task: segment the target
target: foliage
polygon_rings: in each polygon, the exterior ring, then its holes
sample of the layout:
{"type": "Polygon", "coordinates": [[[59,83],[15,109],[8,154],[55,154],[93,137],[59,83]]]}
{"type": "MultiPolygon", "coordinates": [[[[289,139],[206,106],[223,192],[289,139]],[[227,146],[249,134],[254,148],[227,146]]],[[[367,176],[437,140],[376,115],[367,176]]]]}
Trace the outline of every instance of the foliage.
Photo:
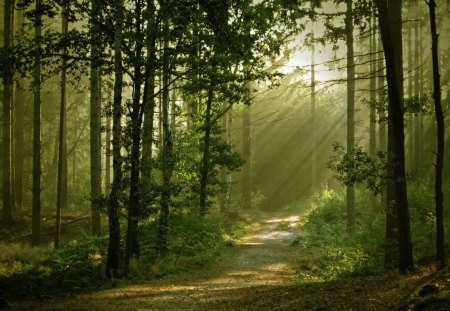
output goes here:
{"type": "Polygon", "coordinates": [[[367,188],[376,194],[380,193],[385,184],[386,177],[386,155],[382,152],[378,152],[375,158],[371,157],[367,152],[363,151],[362,147],[357,146],[350,152],[346,152],[345,148],[337,144],[333,144],[333,153],[327,166],[336,173],[335,177],[346,185],[365,184],[367,188]]]}
{"type": "MultiPolygon", "coordinates": [[[[366,209],[370,206],[368,200],[369,196],[366,190],[356,188],[356,202],[357,226],[352,234],[347,233],[346,215],[345,189],[336,190],[325,187],[315,195],[306,213],[306,222],[300,229],[300,234],[293,240],[293,245],[297,246],[302,253],[302,258],[299,263],[302,271],[296,274],[299,282],[337,279],[341,277],[359,275],[378,274],[384,272],[385,218],[385,213],[381,210],[377,212],[366,209]]],[[[409,196],[412,238],[416,261],[430,260],[434,258],[435,231],[433,185],[422,180],[409,182],[409,196]]],[[[447,211],[445,227],[450,229],[449,211],[447,211]]],[[[444,188],[444,193],[450,193],[450,183],[445,183],[444,188]]],[[[305,209],[304,205],[297,208],[305,209]]]]}

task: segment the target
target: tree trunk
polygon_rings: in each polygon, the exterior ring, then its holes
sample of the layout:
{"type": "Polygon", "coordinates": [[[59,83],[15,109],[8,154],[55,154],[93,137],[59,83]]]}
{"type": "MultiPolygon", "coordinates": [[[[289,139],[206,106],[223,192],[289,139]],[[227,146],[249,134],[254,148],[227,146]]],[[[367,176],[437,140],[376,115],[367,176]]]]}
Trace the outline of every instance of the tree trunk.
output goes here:
{"type": "Polygon", "coordinates": [[[163,178],[161,197],[161,204],[158,235],[157,245],[160,256],[164,257],[167,253],[167,237],[171,192],[170,188],[173,164],[173,149],[172,134],[169,121],[169,79],[170,75],[169,68],[169,38],[170,34],[169,30],[168,11],[168,6],[162,8],[164,12],[163,23],[163,41],[164,47],[163,51],[162,90],[162,129],[163,133],[162,158],[162,180],[163,178]]]}
{"type": "Polygon", "coordinates": [[[147,40],[146,44],[148,53],[147,58],[147,69],[144,93],[144,113],[142,147],[142,178],[145,184],[151,178],[152,172],[153,140],[153,130],[155,107],[155,98],[154,94],[155,84],[155,78],[156,70],[155,72],[156,52],[156,27],[154,19],[155,17],[155,9],[153,0],[149,0],[147,3],[147,22],[149,26],[147,26],[147,40]]]}
{"type": "MultiPolygon", "coordinates": [[[[101,221],[99,201],[102,195],[101,182],[101,99],[100,68],[98,64],[100,53],[99,41],[100,35],[98,27],[95,21],[91,21],[91,34],[92,44],[91,51],[93,59],[91,62],[90,85],[91,96],[90,97],[90,162],[91,184],[91,229],[93,235],[101,235],[101,221]]],[[[100,13],[100,8],[98,2],[93,0],[91,2],[91,8],[93,16],[98,16],[100,13]]]]}
{"type": "Polygon", "coordinates": [[[115,29],[114,36],[114,87],[113,110],[112,148],[113,162],[113,181],[110,196],[108,202],[109,235],[108,252],[106,267],[106,276],[109,278],[114,278],[119,276],[120,260],[120,221],[119,217],[120,205],[119,201],[121,196],[122,178],[121,138],[122,98],[123,77],[122,58],[122,27],[124,19],[123,11],[124,9],[124,0],[117,0],[114,2],[115,8],[114,19],[115,23],[114,28],[115,29]]]}
{"type": "MultiPolygon", "coordinates": [[[[414,134],[413,117],[413,113],[409,112],[407,114],[408,121],[407,122],[408,139],[407,142],[408,147],[407,162],[407,167],[409,172],[413,172],[414,168],[414,134]]],[[[407,88],[408,98],[411,99],[413,95],[413,85],[412,81],[413,81],[412,73],[411,69],[413,68],[412,45],[412,27],[408,25],[407,32],[407,37],[408,59],[407,58],[408,66],[408,81],[407,88]]]]}
{"type": "MultiPolygon", "coordinates": [[[[55,248],[59,248],[60,244],[61,213],[61,210],[67,208],[67,163],[66,120],[66,101],[67,97],[66,92],[66,68],[67,62],[66,58],[67,54],[67,48],[63,47],[63,52],[61,68],[61,90],[60,109],[59,132],[58,164],[57,196],[56,213],[55,248]]],[[[62,34],[67,36],[68,28],[67,2],[63,2],[62,15],[62,34]]]]}
{"type": "Polygon", "coordinates": [[[316,93],[315,86],[316,88],[315,73],[315,49],[314,34],[312,31],[311,59],[311,78],[310,85],[311,101],[310,105],[311,119],[311,127],[310,131],[311,135],[310,137],[311,141],[310,147],[311,145],[311,195],[315,192],[317,184],[317,165],[316,161],[317,155],[316,128],[316,93]]]}
{"type": "MultiPolygon", "coordinates": [[[[142,122],[141,113],[141,89],[143,78],[141,69],[142,57],[142,51],[143,47],[142,42],[137,40],[135,51],[134,79],[133,80],[134,84],[131,117],[131,153],[130,188],[128,204],[128,215],[127,224],[128,222],[125,256],[125,273],[128,274],[130,260],[139,257],[138,224],[139,218],[140,196],[139,186],[140,176],[139,178],[140,166],[141,126],[142,122]]],[[[136,15],[136,37],[141,40],[141,1],[137,0],[136,15]]]]}
{"type": "Polygon", "coordinates": [[[205,120],[204,127],[205,132],[204,137],[203,156],[202,154],[200,181],[200,192],[199,194],[200,198],[199,213],[203,218],[206,214],[207,186],[208,180],[208,176],[210,169],[210,146],[211,124],[211,112],[214,93],[214,81],[210,81],[207,100],[206,105],[205,120]]]}
{"type": "Polygon", "coordinates": [[[252,208],[252,159],[251,148],[252,144],[251,129],[251,105],[246,105],[244,108],[243,122],[242,143],[242,155],[245,161],[246,161],[242,168],[242,204],[243,208],[248,210],[252,208]]]}
{"type": "Polygon", "coordinates": [[[389,102],[388,111],[388,128],[390,133],[388,139],[393,142],[387,144],[392,146],[392,161],[388,164],[392,166],[393,180],[395,191],[395,202],[398,220],[399,267],[399,271],[404,274],[414,269],[412,251],[406,181],[405,166],[404,125],[404,117],[402,101],[403,80],[402,63],[402,30],[401,7],[401,1],[388,2],[385,0],[376,0],[379,14],[379,20],[386,61],[389,102]]]}
{"type": "MultiPolygon", "coordinates": [[[[33,180],[32,191],[32,245],[36,246],[40,244],[41,196],[41,117],[41,64],[40,60],[41,46],[41,15],[37,14],[34,25],[35,29],[35,49],[37,52],[34,59],[33,82],[34,112],[33,123],[33,167],[32,178],[33,180]]],[[[40,0],[36,0],[37,13],[42,5],[40,0]]]]}
{"type": "MultiPolygon", "coordinates": [[[[376,98],[376,71],[375,73],[376,65],[376,60],[375,56],[376,50],[376,38],[375,19],[375,15],[372,13],[371,18],[370,51],[370,103],[369,138],[369,153],[372,158],[375,158],[376,154],[376,122],[377,124],[375,104],[376,98]]],[[[370,198],[371,211],[376,211],[377,209],[375,194],[371,193],[370,198]]]]}
{"type": "Polygon", "coordinates": [[[438,37],[436,23],[436,14],[435,12],[436,4],[435,0],[431,0],[428,2],[430,17],[430,23],[432,43],[433,78],[434,88],[433,94],[435,110],[435,114],[437,123],[437,148],[435,170],[435,198],[436,220],[436,248],[437,252],[436,257],[436,263],[439,270],[446,266],[444,230],[443,196],[442,185],[444,160],[445,130],[445,126],[441,100],[441,90],[438,53],[438,37]]]}
{"type": "MultiPolygon", "coordinates": [[[[15,152],[14,169],[14,173],[15,205],[18,210],[22,210],[23,206],[23,164],[25,152],[24,151],[24,102],[24,89],[25,79],[18,77],[18,86],[16,89],[16,93],[14,107],[15,122],[14,135],[14,148],[15,152]]],[[[23,32],[24,24],[24,15],[21,10],[17,10],[17,29],[16,34],[20,36],[23,32]]]]}
{"type": "MultiPolygon", "coordinates": [[[[12,199],[11,176],[12,172],[11,161],[11,115],[13,88],[13,72],[11,67],[8,67],[4,74],[3,81],[3,161],[2,170],[3,168],[3,215],[2,215],[4,223],[11,223],[13,219],[12,215],[13,205],[12,199]]],[[[4,48],[8,50],[12,48],[12,26],[13,4],[11,0],[5,0],[4,32],[4,48]]]]}
{"type": "Polygon", "coordinates": [[[112,131],[111,125],[112,117],[111,119],[112,109],[112,104],[110,101],[112,95],[111,92],[111,88],[108,91],[108,98],[106,118],[105,141],[105,177],[104,181],[105,197],[110,194],[111,188],[111,134],[112,136],[111,129],[112,131]]]}
{"type": "MultiPolygon", "coordinates": [[[[347,152],[349,157],[353,158],[353,153],[355,141],[354,116],[355,108],[355,74],[353,38],[353,9],[352,0],[347,0],[347,8],[345,20],[346,32],[347,56],[347,152]]],[[[354,230],[355,224],[355,194],[353,185],[349,185],[346,190],[347,196],[347,227],[350,232],[354,230]]]]}

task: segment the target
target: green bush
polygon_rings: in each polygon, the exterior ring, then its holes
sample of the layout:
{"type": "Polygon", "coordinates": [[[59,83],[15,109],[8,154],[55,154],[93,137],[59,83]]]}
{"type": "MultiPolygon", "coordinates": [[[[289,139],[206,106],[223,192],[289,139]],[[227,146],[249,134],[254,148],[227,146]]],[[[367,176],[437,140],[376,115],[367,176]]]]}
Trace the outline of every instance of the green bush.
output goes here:
{"type": "MultiPolygon", "coordinates": [[[[367,190],[356,189],[356,198],[355,202],[357,221],[356,228],[352,234],[347,233],[346,215],[345,188],[333,190],[326,187],[315,195],[306,214],[307,219],[298,237],[294,240],[293,244],[298,246],[303,252],[307,252],[311,256],[305,256],[299,263],[303,271],[297,275],[302,280],[333,279],[344,276],[379,273],[384,270],[385,224],[385,211],[371,211],[369,202],[370,194],[367,190]]],[[[412,239],[415,261],[427,260],[434,257],[435,251],[434,187],[433,183],[421,180],[408,182],[408,193],[412,239]]],[[[450,211],[447,210],[445,220],[446,229],[450,231],[450,211]]],[[[448,182],[444,184],[444,193],[449,194],[450,186],[448,182]]]]}

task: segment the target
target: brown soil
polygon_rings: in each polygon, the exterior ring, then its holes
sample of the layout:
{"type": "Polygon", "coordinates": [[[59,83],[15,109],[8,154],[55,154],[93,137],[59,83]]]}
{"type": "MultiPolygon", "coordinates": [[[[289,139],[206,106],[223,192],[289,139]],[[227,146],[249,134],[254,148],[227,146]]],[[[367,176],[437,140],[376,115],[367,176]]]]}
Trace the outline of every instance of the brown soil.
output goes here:
{"type": "Polygon", "coordinates": [[[393,274],[387,276],[352,278],[329,282],[296,285],[294,276],[298,266],[300,252],[290,244],[300,218],[287,214],[264,214],[261,220],[252,224],[247,234],[237,246],[234,255],[218,265],[200,271],[190,272],[140,284],[69,297],[36,302],[21,303],[11,306],[16,310],[184,310],[392,310],[406,305],[417,286],[426,281],[430,271],[425,271],[404,277],[393,274]]]}

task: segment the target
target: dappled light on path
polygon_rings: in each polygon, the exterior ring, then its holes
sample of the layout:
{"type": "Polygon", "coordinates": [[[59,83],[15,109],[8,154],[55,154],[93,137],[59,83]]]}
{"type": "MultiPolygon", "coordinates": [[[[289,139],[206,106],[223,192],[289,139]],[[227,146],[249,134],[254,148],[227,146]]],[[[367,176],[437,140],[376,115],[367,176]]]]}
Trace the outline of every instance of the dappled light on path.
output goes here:
{"type": "Polygon", "coordinates": [[[201,271],[167,277],[168,278],[141,284],[73,297],[70,303],[56,300],[41,306],[35,310],[201,310],[232,310],[241,308],[242,301],[261,292],[280,286],[286,286],[292,283],[294,274],[292,266],[297,254],[290,245],[290,241],[294,236],[294,232],[300,217],[293,215],[267,214],[262,217],[262,221],[253,223],[246,234],[238,244],[234,256],[217,266],[207,268],[201,271]]]}

